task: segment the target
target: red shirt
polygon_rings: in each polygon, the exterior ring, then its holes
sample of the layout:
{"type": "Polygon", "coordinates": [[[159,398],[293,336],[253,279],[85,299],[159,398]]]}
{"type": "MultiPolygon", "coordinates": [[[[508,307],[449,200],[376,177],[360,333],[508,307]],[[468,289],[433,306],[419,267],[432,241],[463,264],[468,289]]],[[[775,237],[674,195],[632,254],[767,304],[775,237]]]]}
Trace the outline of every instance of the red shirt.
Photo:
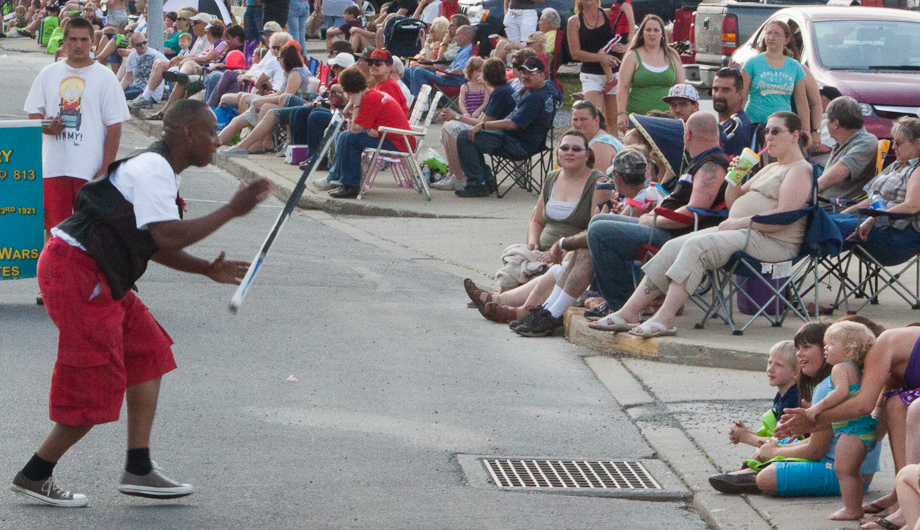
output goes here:
{"type": "MultiPolygon", "coordinates": [[[[369,89],[362,98],[355,123],[367,129],[378,130],[381,126],[410,130],[407,116],[402,111],[398,102],[390,95],[375,89],[369,89]]],[[[391,140],[396,148],[402,152],[407,152],[408,149],[401,135],[388,134],[387,139],[391,140]]],[[[415,138],[410,137],[410,141],[415,147],[415,138]]]]}
{"type": "Polygon", "coordinates": [[[390,95],[398,102],[407,118],[408,118],[409,112],[406,98],[400,87],[395,79],[390,78],[385,81],[375,86],[375,89],[390,95]]]}
{"type": "Polygon", "coordinates": [[[440,16],[450,19],[453,15],[457,14],[458,8],[458,0],[453,0],[453,3],[449,0],[442,0],[440,11],[440,16]]]}
{"type": "MultiPolygon", "coordinates": [[[[614,3],[610,8],[609,20],[614,33],[618,35],[624,35],[629,33],[629,25],[627,17],[624,14],[620,17],[621,9],[620,4],[614,3]]],[[[625,3],[632,5],[631,0],[625,0],[625,3]]]]}

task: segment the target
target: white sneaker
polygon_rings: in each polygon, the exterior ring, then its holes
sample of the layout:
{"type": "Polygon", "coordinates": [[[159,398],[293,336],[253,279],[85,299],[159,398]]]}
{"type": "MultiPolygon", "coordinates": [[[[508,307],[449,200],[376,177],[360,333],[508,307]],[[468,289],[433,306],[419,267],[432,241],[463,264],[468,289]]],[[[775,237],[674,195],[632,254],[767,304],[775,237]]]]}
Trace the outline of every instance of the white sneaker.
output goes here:
{"type": "Polygon", "coordinates": [[[341,182],[334,180],[330,180],[328,174],[327,176],[313,181],[313,186],[320,190],[326,191],[334,188],[339,186],[341,182]]]}

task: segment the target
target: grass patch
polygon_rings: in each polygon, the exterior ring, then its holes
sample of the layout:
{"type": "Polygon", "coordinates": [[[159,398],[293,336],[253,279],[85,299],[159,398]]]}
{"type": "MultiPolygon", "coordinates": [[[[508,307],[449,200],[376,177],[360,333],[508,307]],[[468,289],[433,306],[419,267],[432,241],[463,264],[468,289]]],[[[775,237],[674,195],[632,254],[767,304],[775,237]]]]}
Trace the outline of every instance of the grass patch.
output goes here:
{"type": "Polygon", "coordinates": [[[559,110],[570,111],[573,104],[572,95],[573,93],[581,91],[581,84],[578,74],[557,74],[557,79],[563,86],[564,101],[559,110]]]}

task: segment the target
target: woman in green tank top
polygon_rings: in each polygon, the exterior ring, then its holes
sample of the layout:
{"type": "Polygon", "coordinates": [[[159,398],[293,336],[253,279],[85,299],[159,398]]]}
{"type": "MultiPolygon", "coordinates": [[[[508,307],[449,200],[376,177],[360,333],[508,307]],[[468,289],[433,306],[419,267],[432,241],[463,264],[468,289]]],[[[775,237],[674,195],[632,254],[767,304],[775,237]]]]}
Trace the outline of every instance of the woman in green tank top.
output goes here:
{"type": "Polygon", "coordinates": [[[680,58],[676,51],[669,47],[666,42],[663,20],[654,15],[647,15],[642,21],[635,40],[630,45],[628,50],[636,53],[627,53],[620,68],[619,86],[617,96],[620,112],[617,118],[618,129],[626,131],[629,113],[645,114],[652,110],[669,111],[669,105],[662,100],[673,85],[684,83],[684,74],[680,58]]]}

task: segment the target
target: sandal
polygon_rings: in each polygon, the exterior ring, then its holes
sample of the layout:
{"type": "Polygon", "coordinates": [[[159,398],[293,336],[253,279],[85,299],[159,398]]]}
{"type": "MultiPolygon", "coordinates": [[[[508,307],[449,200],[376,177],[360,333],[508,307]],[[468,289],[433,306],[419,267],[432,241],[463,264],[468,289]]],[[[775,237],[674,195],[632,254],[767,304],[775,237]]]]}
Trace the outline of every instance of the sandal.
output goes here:
{"type": "Polygon", "coordinates": [[[153,121],[162,120],[163,118],[163,112],[161,111],[146,117],[143,119],[153,121]]]}
{"type": "Polygon", "coordinates": [[[463,282],[465,290],[473,304],[481,311],[486,304],[493,302],[492,293],[478,287],[471,279],[467,278],[463,282]],[[486,298],[483,302],[482,296],[484,292],[486,294],[486,298]]]}
{"type": "Polygon", "coordinates": [[[862,529],[867,530],[874,530],[878,529],[885,530],[901,530],[902,527],[891,522],[884,517],[876,517],[870,519],[859,527],[862,529]]]}
{"type": "Polygon", "coordinates": [[[864,513],[870,515],[874,515],[879,514],[890,508],[890,506],[884,506],[878,503],[878,500],[863,504],[863,509],[864,513]]]}
{"type": "Polygon", "coordinates": [[[649,320],[629,331],[629,334],[637,337],[646,339],[651,338],[677,335],[677,327],[666,328],[665,325],[655,321],[649,320]]]}
{"type": "Polygon", "coordinates": [[[486,319],[499,324],[508,324],[520,318],[518,311],[519,308],[515,307],[498,304],[494,302],[489,302],[479,309],[480,312],[486,319]]]}
{"type": "Polygon", "coordinates": [[[629,323],[624,319],[615,313],[611,313],[595,322],[591,322],[588,326],[592,329],[617,332],[628,331],[638,326],[638,323],[629,323]]]}

